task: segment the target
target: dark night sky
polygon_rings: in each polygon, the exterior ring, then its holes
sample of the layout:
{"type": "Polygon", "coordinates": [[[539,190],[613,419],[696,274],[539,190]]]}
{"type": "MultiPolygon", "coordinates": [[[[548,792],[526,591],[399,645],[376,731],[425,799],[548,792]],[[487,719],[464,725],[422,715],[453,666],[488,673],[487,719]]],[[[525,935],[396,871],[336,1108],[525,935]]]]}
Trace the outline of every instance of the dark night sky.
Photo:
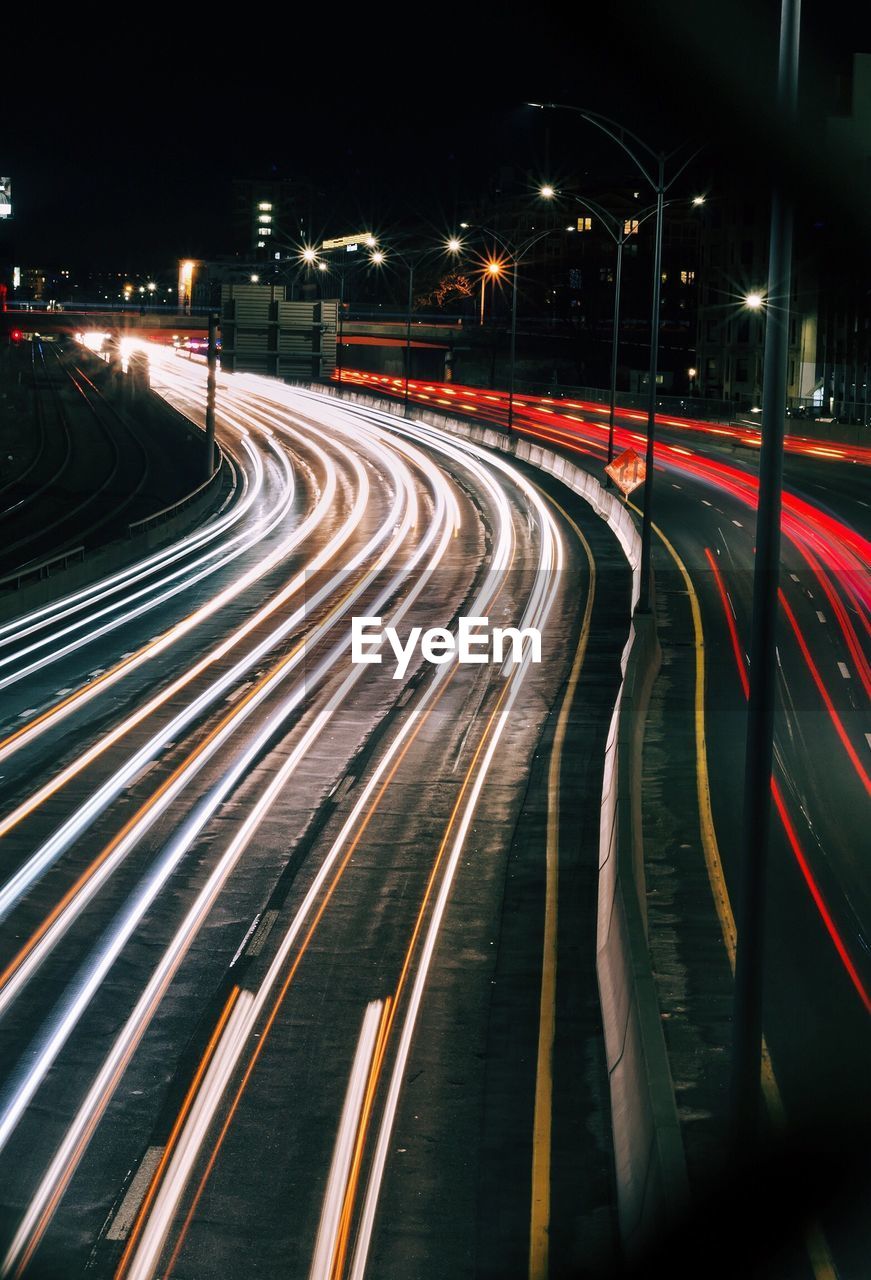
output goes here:
{"type": "MultiPolygon", "coordinates": [[[[380,228],[415,218],[445,229],[464,211],[464,200],[503,162],[548,178],[628,173],[614,147],[568,113],[540,113],[520,106],[529,97],[585,105],[617,117],[655,144],[669,146],[692,137],[710,140],[709,163],[753,175],[766,167],[750,153],[763,136],[776,66],[777,0],[627,0],[612,4],[564,6],[571,22],[547,5],[378,7],[369,20],[366,7],[313,6],[318,18],[293,18],[276,27],[273,8],[239,6],[240,26],[232,30],[202,5],[183,19],[162,17],[172,10],[110,10],[57,20],[40,10],[32,21],[19,18],[4,55],[0,171],[13,176],[15,255],[26,262],[156,269],[183,254],[211,254],[227,247],[230,179],[234,176],[310,176],[324,191],[325,233],[342,234],[351,219],[380,228]]],[[[831,93],[837,68],[854,49],[871,50],[856,4],[844,0],[804,0],[802,88],[811,117],[831,93]]]]}

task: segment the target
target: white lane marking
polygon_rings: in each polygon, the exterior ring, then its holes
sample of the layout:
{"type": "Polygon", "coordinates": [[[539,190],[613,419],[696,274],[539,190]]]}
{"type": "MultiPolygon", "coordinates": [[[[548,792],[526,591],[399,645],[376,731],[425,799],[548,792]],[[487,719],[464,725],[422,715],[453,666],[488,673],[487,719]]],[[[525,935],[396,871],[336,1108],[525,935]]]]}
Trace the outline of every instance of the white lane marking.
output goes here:
{"type": "Polygon", "coordinates": [[[702,499],[703,506],[704,505],[705,505],[710,508],[712,507],[712,503],[707,500],[702,499]]]}
{"type": "Polygon", "coordinates": [[[230,704],[235,703],[242,695],[245,692],[252,687],[255,682],[253,679],[249,679],[232,691],[225,699],[225,703],[230,704]]]}
{"type": "Polygon", "coordinates": [[[851,679],[851,674],[845,663],[838,661],[838,667],[841,674],[844,679],[851,679]]]}
{"type": "Polygon", "coordinates": [[[739,528],[743,528],[744,527],[742,523],[736,519],[732,518],[732,524],[739,528]]]}
{"type": "MultiPolygon", "coordinates": [[[[193,1161],[211,1118],[210,1103],[214,1097],[222,1097],[236,1060],[235,1050],[237,1042],[244,1037],[247,1017],[255,998],[249,991],[241,991],[190,1112],[188,1122],[178,1138],[175,1156],[167,1171],[166,1180],[173,1184],[183,1179],[193,1161]]],[[[129,1272],[130,1280],[145,1280],[153,1274],[153,1267],[144,1267],[140,1259],[149,1256],[156,1243],[159,1251],[171,1224],[167,1217],[153,1211],[144,1226],[139,1252],[134,1257],[129,1272]]]]}
{"type": "Polygon", "coordinates": [[[151,1179],[164,1150],[164,1146],[153,1146],[148,1148],[135,1174],[106,1234],[106,1239],[113,1241],[122,1241],[126,1238],[134,1222],[140,1205],[144,1197],[151,1179]]]}
{"type": "Polygon", "coordinates": [[[680,490],[682,489],[682,486],[672,482],[672,486],[671,487],[675,489],[680,490]]]}
{"type": "Polygon", "coordinates": [[[379,1000],[369,1002],[365,1012],[346,1092],[326,1188],[314,1254],[309,1275],[311,1280],[329,1280],[332,1275],[343,1206],[366,1089],[377,1042],[383,1002],[379,1000]]]}
{"type": "Polygon", "coordinates": [[[790,577],[794,582],[799,583],[800,581],[799,576],[794,573],[790,573],[790,577]]]}
{"type": "Polygon", "coordinates": [[[263,948],[270,932],[279,915],[278,909],[270,909],[264,913],[245,952],[246,958],[255,957],[259,955],[263,948]]]}
{"type": "Polygon", "coordinates": [[[871,749],[871,733],[866,732],[865,736],[868,747],[871,749]]]}
{"type": "Polygon", "coordinates": [[[816,615],[818,619],[821,623],[826,623],[826,618],[822,611],[816,610],[816,615]]]}

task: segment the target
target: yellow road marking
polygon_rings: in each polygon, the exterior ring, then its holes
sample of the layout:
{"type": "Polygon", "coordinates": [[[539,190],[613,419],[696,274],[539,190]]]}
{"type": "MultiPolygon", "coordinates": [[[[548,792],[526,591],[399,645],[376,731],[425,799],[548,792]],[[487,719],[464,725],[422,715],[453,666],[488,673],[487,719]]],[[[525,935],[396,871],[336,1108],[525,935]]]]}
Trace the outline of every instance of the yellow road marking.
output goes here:
{"type": "MultiPolygon", "coordinates": [[[[712,814],[706,750],[704,697],[705,693],[705,660],[704,637],[700,607],[694,586],[684,563],[674,547],[657,525],[652,524],[654,530],[678,568],[688,592],[693,620],[695,656],[695,686],[694,709],[698,805],[701,837],[709,881],[731,970],[734,977],[737,931],[720,856],[712,814]]],[[[805,1248],[816,1280],[837,1280],[837,1271],[820,1224],[814,1220],[806,1229],[805,1248]]],[[[773,1122],[779,1129],[785,1122],[785,1111],[766,1040],[763,1036],[761,1078],[763,1095],[773,1122]]],[[[629,506],[640,515],[641,511],[630,502],[629,506]]]]}
{"type": "Polygon", "coordinates": [[[546,836],[546,856],[545,912],[532,1146],[532,1184],[529,1259],[529,1280],[546,1280],[549,1264],[550,1197],[553,1086],[552,1067],[556,998],[560,807],[560,778],[563,744],[588,642],[595,588],[595,566],[590,546],[580,529],[562,507],[547,495],[575,532],[587,556],[590,578],[579,640],[556,726],[548,773],[548,810],[546,836]]]}

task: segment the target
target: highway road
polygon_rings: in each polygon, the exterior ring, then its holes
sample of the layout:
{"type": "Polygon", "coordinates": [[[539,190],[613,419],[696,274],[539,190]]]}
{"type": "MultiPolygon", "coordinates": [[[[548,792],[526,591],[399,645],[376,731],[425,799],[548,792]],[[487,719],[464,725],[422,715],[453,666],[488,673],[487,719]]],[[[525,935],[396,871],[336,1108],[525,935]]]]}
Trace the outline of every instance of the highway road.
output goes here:
{"type": "MultiPolygon", "coordinates": [[[[813,1132],[851,1133],[866,1153],[870,1115],[867,1081],[871,1058],[871,897],[867,872],[871,757],[870,661],[871,450],[798,437],[788,440],[786,454],[775,768],[772,779],[773,841],[768,887],[765,1030],[770,1060],[765,1073],[766,1097],[774,1120],[813,1132]]],[[[664,417],[660,420],[654,517],[659,533],[655,559],[663,644],[677,655],[667,664],[655,735],[656,768],[647,770],[646,824],[658,867],[651,919],[661,921],[665,944],[652,940],[665,996],[675,1003],[668,1015],[680,1023],[694,1000],[702,1028],[689,1031],[696,1057],[683,1049],[684,1078],[678,1080],[691,1171],[704,1173],[694,1148],[693,1120],[719,1110],[720,1156],[727,1141],[728,988],[706,982],[711,922],[720,934],[724,959],[734,963],[735,926],[732,908],[739,871],[741,802],[753,564],[758,433],[664,417]],[[707,917],[688,887],[703,867],[707,917]]],[[[600,473],[607,458],[607,427],[601,406],[523,397],[515,402],[515,425],[526,436],[548,442],[600,473]]],[[[844,1222],[831,1215],[814,1274],[861,1280],[866,1274],[871,1238],[849,1213],[844,1222]]],[[[481,420],[505,421],[508,400],[504,392],[414,381],[411,399],[481,420]]],[[[621,411],[617,418],[616,447],[644,451],[643,414],[621,411]]],[[[403,381],[345,371],[345,378],[400,396],[403,381]]]]}
{"type": "MultiPolygon", "coordinates": [[[[432,429],[244,375],[219,378],[218,438],[234,473],[234,490],[209,524],[130,568],[0,628],[3,879],[0,883],[0,1180],[3,1186],[2,1275],[177,1277],[534,1274],[591,1259],[610,1261],[614,1236],[605,1077],[594,992],[595,876],[604,734],[618,686],[630,595],[629,571],[606,527],[584,506],[522,466],[432,429]],[[460,664],[415,656],[399,679],[385,642],[381,665],[351,662],[352,617],[379,617],[405,639],[411,627],[451,629],[465,616],[541,633],[541,662],[530,639],[502,661],[460,664]]],[[[169,401],[202,422],[205,369],[154,350],[151,380],[169,401]]]]}

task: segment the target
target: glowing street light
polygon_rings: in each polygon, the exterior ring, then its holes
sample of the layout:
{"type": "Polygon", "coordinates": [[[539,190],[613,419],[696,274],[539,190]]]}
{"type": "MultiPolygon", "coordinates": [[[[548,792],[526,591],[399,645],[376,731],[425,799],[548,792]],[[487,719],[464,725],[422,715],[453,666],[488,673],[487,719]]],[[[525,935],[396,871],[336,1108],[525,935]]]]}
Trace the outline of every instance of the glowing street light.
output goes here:
{"type": "MultiPolygon", "coordinates": [[[[608,463],[613,461],[615,450],[615,431],[616,389],[619,343],[622,270],[624,247],[630,237],[637,234],[641,225],[654,215],[659,215],[669,206],[680,202],[676,200],[659,201],[654,205],[636,212],[635,217],[620,218],[594,201],[570,192],[557,191],[550,184],[539,188],[539,195],[546,199],[569,197],[589,212],[599,218],[605,230],[615,244],[617,250],[615,280],[611,356],[608,451],[608,463]]],[[[692,199],[692,204],[695,208],[705,197],[692,199]]],[[[566,231],[574,231],[575,227],[567,226],[566,231]]],[[[591,225],[590,219],[586,219],[586,226],[591,225]]]]}
{"type": "Polygon", "coordinates": [[[652,189],[656,197],[655,214],[653,285],[651,302],[650,359],[648,386],[646,461],[642,525],[639,596],[637,608],[640,613],[652,613],[652,575],[651,571],[654,474],[654,450],[657,400],[658,356],[662,271],[663,212],[666,194],[698,153],[694,151],[678,164],[675,151],[669,157],[662,151],[657,151],[616,121],[587,109],[560,103],[528,103],[527,105],[544,109],[571,110],[614,141],[629,158],[652,189]],[[674,172],[666,178],[666,165],[669,160],[674,162],[674,172]]]}
{"type": "Polygon", "coordinates": [[[254,284],[259,283],[260,278],[258,274],[255,273],[250,275],[250,282],[254,284]]]}
{"type": "Polygon", "coordinates": [[[744,303],[750,310],[759,310],[763,305],[763,296],[758,292],[755,291],[745,295],[744,303]]]}
{"type": "MultiPolygon", "coordinates": [[[[408,283],[406,313],[406,333],[404,359],[404,415],[408,417],[409,403],[409,387],[411,352],[411,335],[415,269],[418,263],[437,252],[445,252],[455,255],[462,250],[462,242],[456,237],[452,237],[441,245],[430,248],[414,249],[403,252],[391,246],[389,257],[402,263],[408,271],[408,283]]],[[[370,256],[370,262],[376,265],[381,265],[389,260],[386,253],[376,249],[370,256]]]]}
{"type": "Polygon", "coordinates": [[[306,245],[301,252],[300,256],[303,261],[309,264],[314,264],[317,260],[317,251],[312,247],[306,245]]]}
{"type": "Polygon", "coordinates": [[[693,206],[698,207],[704,205],[706,201],[706,198],[704,194],[695,196],[692,201],[693,206]]]}

